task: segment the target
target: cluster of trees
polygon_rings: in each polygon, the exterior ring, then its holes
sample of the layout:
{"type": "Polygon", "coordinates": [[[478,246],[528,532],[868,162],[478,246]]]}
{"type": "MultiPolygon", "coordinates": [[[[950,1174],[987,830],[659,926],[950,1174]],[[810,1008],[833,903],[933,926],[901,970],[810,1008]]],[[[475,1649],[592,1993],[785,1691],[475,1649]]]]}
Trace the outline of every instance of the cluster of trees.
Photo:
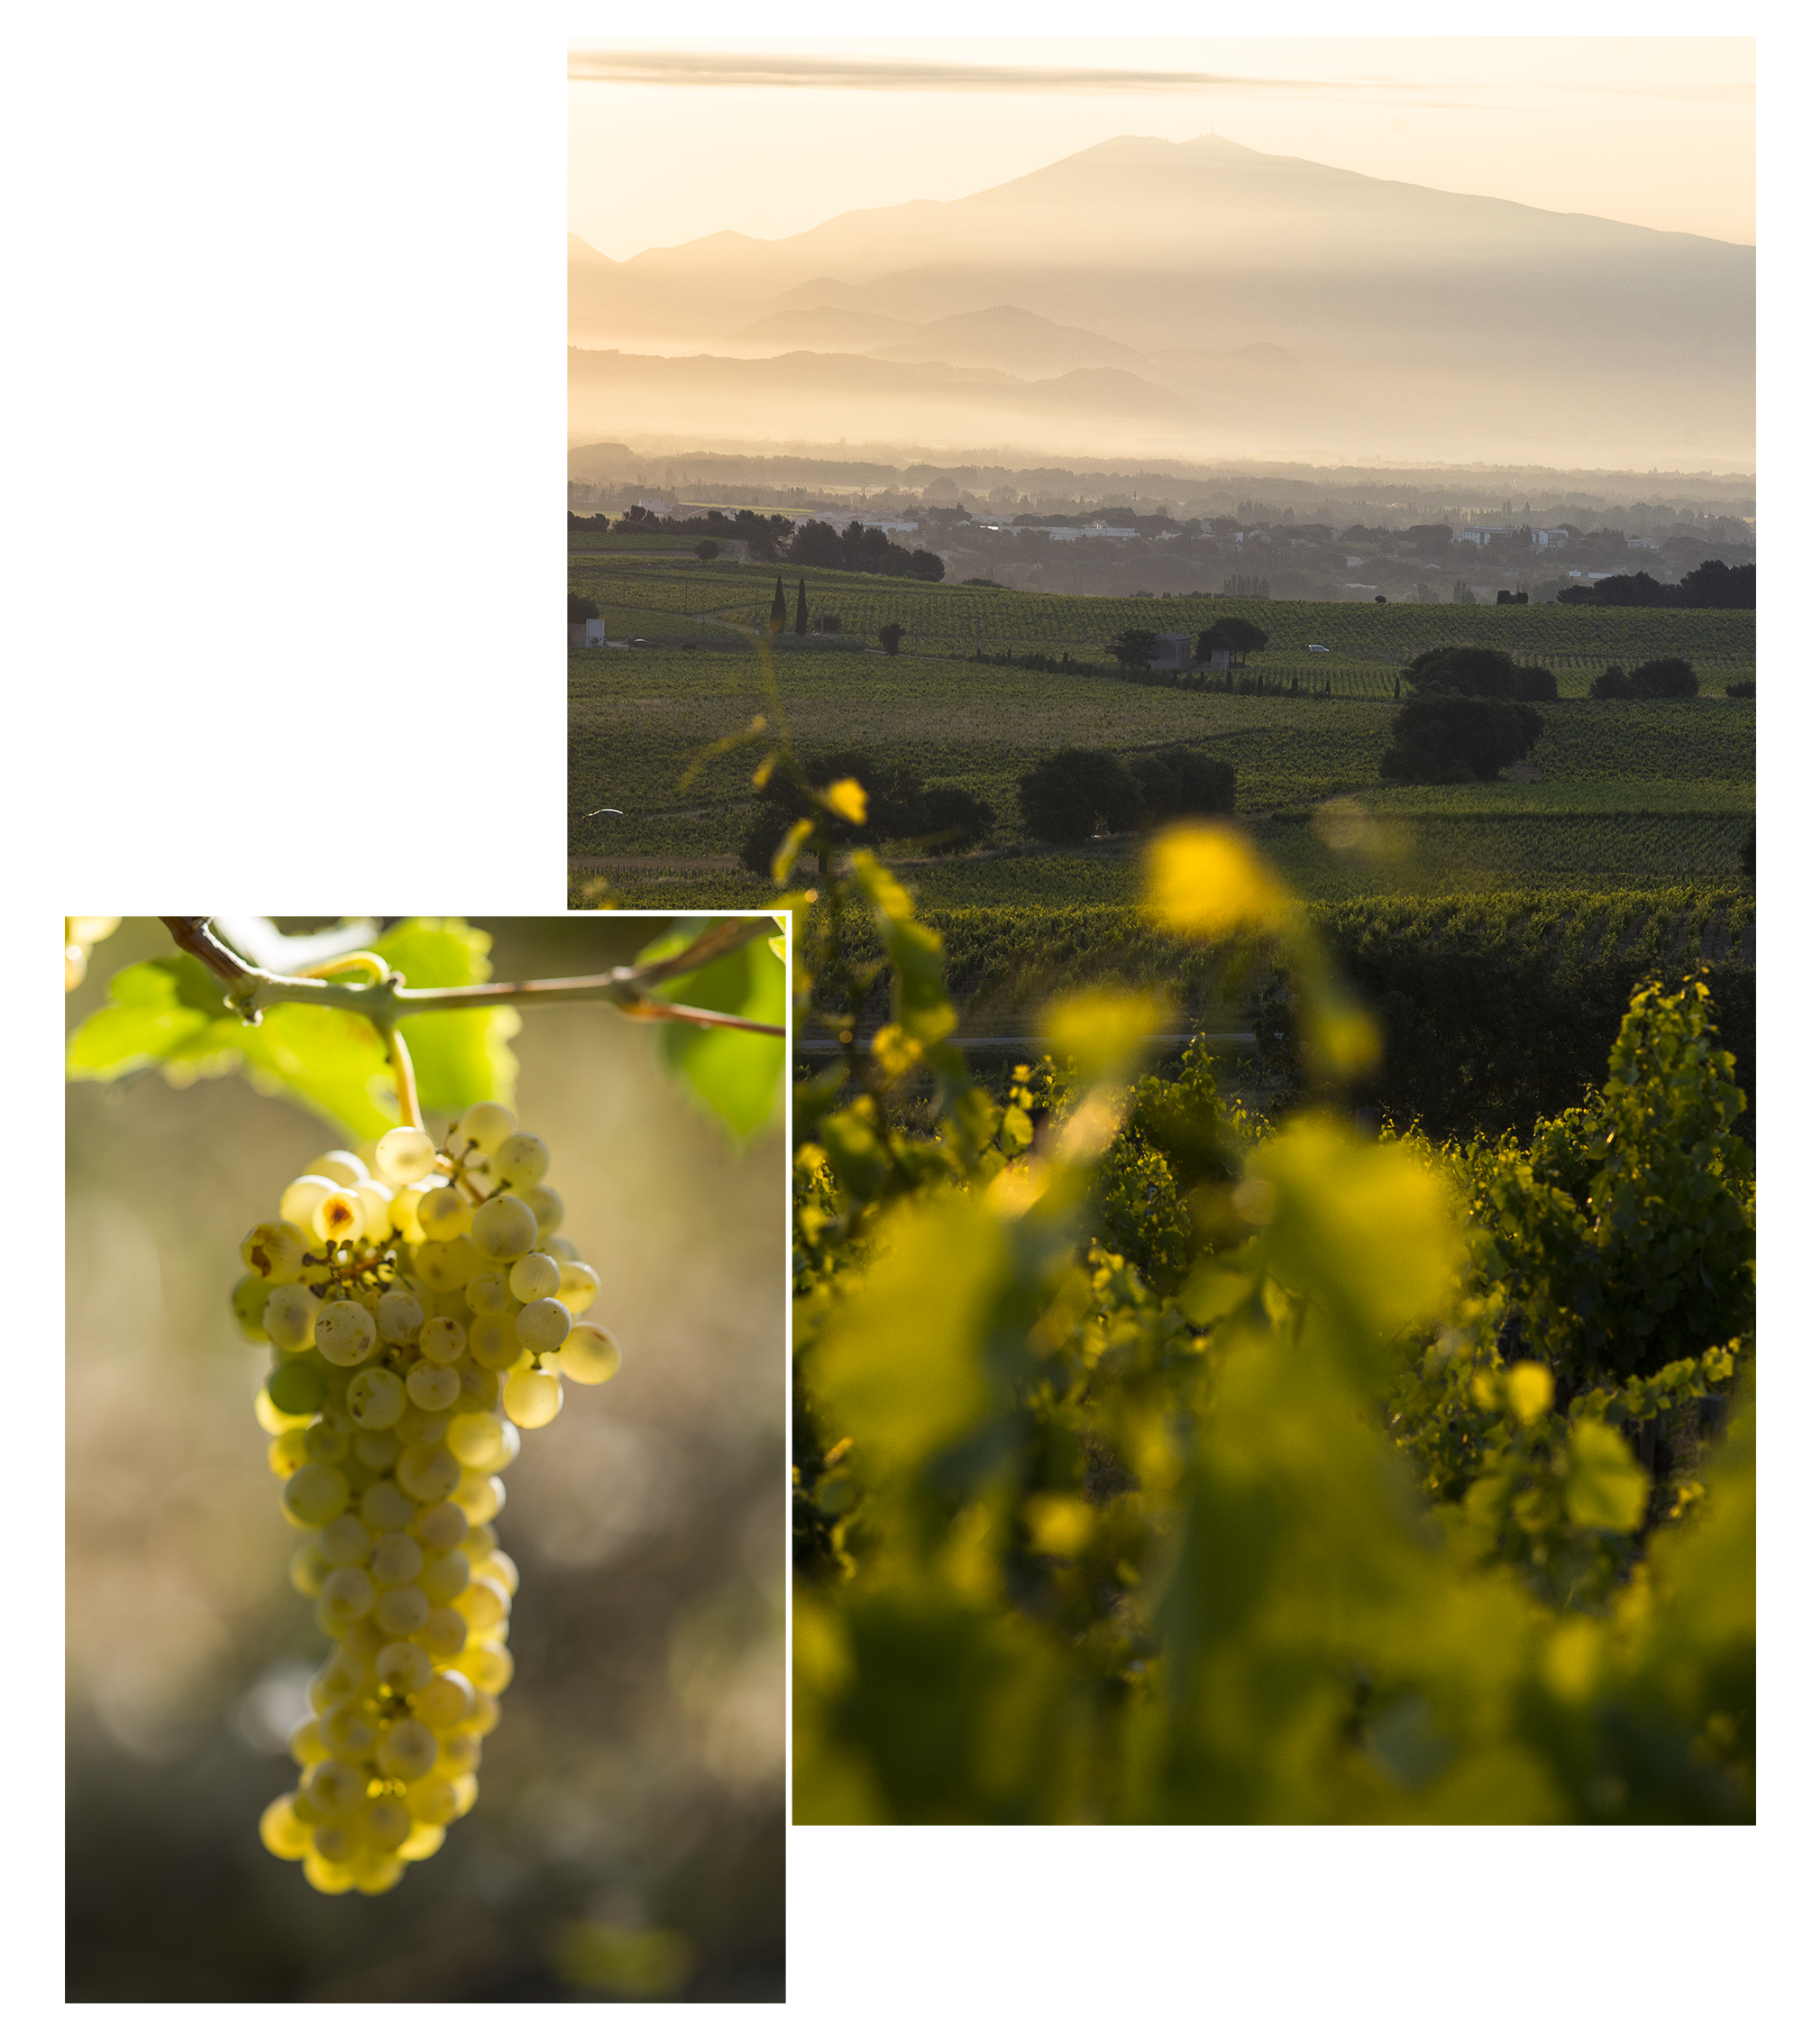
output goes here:
{"type": "Polygon", "coordinates": [[[729,518],[718,509],[684,518],[658,516],[637,504],[613,520],[600,512],[589,517],[568,513],[569,528],[647,534],[657,532],[697,535],[697,555],[705,561],[718,557],[723,538],[744,541],[750,558],[775,562],[794,527],[793,521],[779,514],[764,514],[741,509],[729,518]]]}
{"type": "MultiPolygon", "coordinates": [[[[1193,658],[1205,664],[1216,651],[1226,651],[1235,665],[1242,664],[1247,653],[1264,650],[1268,643],[1268,634],[1254,624],[1238,618],[1222,618],[1203,629],[1194,641],[1193,658]]],[[[1159,635],[1140,627],[1122,630],[1104,649],[1129,672],[1149,665],[1159,635]]]]}
{"type": "Polygon", "coordinates": [[[1674,584],[1661,583],[1644,571],[1606,577],[1592,585],[1570,587],[1559,592],[1559,602],[1626,607],[1755,609],[1755,566],[1753,563],[1732,567],[1715,558],[1700,564],[1674,584]]]}
{"type": "MultiPolygon", "coordinates": [[[[836,821],[835,841],[865,847],[897,840],[934,854],[974,848],[992,837],[997,818],[992,805],[958,785],[924,783],[919,772],[903,764],[879,764],[865,751],[842,749],[810,756],[796,768],[786,764],[774,770],[758,795],[758,811],[739,848],[743,866],[761,877],[769,877],[772,858],[793,823],[809,813],[820,795],[840,780],[856,779],[865,793],[863,822],[836,821]]],[[[1234,767],[1180,744],[1121,757],[1101,748],[1067,747],[1039,763],[1018,781],[1020,814],[1035,839],[1066,845],[1187,816],[1231,813],[1236,801],[1234,767]]]]}
{"type": "Polygon", "coordinates": [[[810,519],[789,538],[785,557],[799,565],[902,577],[935,582],[945,580],[945,562],[938,555],[923,548],[911,550],[893,542],[878,527],[866,528],[856,519],[848,523],[842,534],[825,522],[810,519]]]}
{"type": "Polygon", "coordinates": [[[1698,679],[1690,663],[1677,657],[1665,657],[1643,663],[1626,673],[1613,664],[1591,682],[1590,696],[1597,700],[1695,699],[1698,692],[1698,679]]]}
{"type": "Polygon", "coordinates": [[[1528,702],[1557,700],[1557,678],[1542,666],[1517,666],[1506,654],[1487,647],[1453,646],[1432,648],[1417,655],[1402,669],[1412,693],[1392,720],[1392,743],[1382,756],[1379,771],[1385,779],[1440,784],[1495,780],[1503,769],[1527,756],[1544,729],[1543,719],[1528,702]]]}
{"type": "Polygon", "coordinates": [[[1392,743],[1381,757],[1380,771],[1383,779],[1437,784],[1494,781],[1504,768],[1526,756],[1544,729],[1544,720],[1525,703],[1453,694],[1419,696],[1402,704],[1392,722],[1392,743]]]}
{"type": "Polygon", "coordinates": [[[865,793],[864,823],[837,822],[834,836],[847,844],[871,846],[887,840],[911,840],[922,851],[937,853],[969,848],[984,841],[995,827],[994,808],[966,790],[951,784],[925,784],[915,769],[898,764],[880,765],[865,752],[847,749],[810,756],[797,771],[786,762],[773,771],[758,794],[759,811],[740,846],[741,862],[759,877],[770,877],[772,858],[794,821],[810,813],[818,795],[842,780],[856,779],[865,793]]]}
{"type": "Polygon", "coordinates": [[[1231,765],[1179,745],[1121,757],[1101,748],[1066,747],[1021,775],[1018,784],[1020,809],[1026,826],[1035,839],[1057,844],[1078,844],[1097,835],[1117,832],[1184,815],[1231,813],[1235,800],[1235,773],[1231,765]]]}
{"type": "Polygon", "coordinates": [[[1431,648],[1405,664],[1401,673],[1414,695],[1481,697],[1501,701],[1557,701],[1557,679],[1551,670],[1539,665],[1516,665],[1506,653],[1481,646],[1454,646],[1431,648]]]}
{"type": "Polygon", "coordinates": [[[804,577],[798,582],[796,606],[792,624],[790,619],[783,580],[778,576],[768,616],[767,629],[773,635],[788,633],[804,637],[810,632],[830,636],[838,634],[843,629],[843,621],[838,614],[831,612],[814,614],[809,605],[804,577]]]}

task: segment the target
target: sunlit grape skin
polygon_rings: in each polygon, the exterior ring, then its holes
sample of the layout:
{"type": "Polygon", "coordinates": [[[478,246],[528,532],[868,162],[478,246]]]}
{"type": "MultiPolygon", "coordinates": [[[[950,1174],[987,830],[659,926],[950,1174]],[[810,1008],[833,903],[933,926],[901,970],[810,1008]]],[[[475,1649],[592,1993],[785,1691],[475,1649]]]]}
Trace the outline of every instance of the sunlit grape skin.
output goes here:
{"type": "Polygon", "coordinates": [[[281,1192],[277,1218],[259,1222],[243,1238],[231,1315],[243,1339],[272,1344],[273,1367],[257,1398],[257,1415],[288,1519],[303,1531],[289,1575],[335,1646],[307,1691],[312,1713],[288,1741],[301,1781],[261,1813],[259,1834],[272,1856],[295,1860],[317,1893],[380,1894],[444,1844],[447,1828],[475,1804],[482,1740],[496,1728],[513,1665],[505,1644],[518,1572],[498,1546],[491,1524],[507,1501],[499,1473],[520,1453],[520,1433],[554,1418],[570,1382],[599,1381],[618,1365],[611,1336],[572,1321],[599,1294],[599,1278],[563,1234],[563,1202],[545,1182],[550,1150],[495,1102],[470,1109],[440,1150],[425,1130],[395,1130],[365,1149],[380,1181],[348,1150],[322,1153],[281,1192]]]}

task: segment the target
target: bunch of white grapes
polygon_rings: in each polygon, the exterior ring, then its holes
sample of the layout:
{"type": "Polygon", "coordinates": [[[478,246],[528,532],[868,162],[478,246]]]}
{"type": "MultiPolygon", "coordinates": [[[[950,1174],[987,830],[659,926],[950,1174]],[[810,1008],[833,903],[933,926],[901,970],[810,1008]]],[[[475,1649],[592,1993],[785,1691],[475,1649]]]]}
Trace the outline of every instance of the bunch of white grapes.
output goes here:
{"type": "Polygon", "coordinates": [[[546,1425],[562,1407],[564,1381],[599,1385],[618,1370],[619,1349],[608,1329],[579,1319],[598,1296],[598,1277],[560,1230],[563,1202],[545,1181],[550,1152],[501,1105],[486,1102],[466,1110],[441,1146],[417,1127],[393,1128],[359,1154],[327,1151],[281,1193],[278,1216],[250,1230],[232,1306],[241,1333],[276,1352],[256,1406],[289,1521],[308,1533],[289,1570],[335,1648],[308,1691],[314,1715],[291,1739],[300,1784],[264,1811],[261,1837],[273,1855],[300,1861],[307,1882],[324,1893],[382,1893],[443,1843],[446,1826],[472,1807],[482,1739],[497,1724],[513,1663],[505,1642],[518,1572],[492,1530],[506,1495],[499,1473],[519,1453],[519,1430],[546,1425]]]}

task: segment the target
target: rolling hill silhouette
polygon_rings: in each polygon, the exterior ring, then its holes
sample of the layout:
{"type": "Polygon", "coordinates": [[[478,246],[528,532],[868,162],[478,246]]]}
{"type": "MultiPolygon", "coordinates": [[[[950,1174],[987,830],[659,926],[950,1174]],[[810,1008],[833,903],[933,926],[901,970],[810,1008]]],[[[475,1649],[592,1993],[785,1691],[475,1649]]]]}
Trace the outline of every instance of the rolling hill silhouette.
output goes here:
{"type": "MultiPolygon", "coordinates": [[[[968,198],[859,211],[775,242],[726,232],[615,263],[572,238],[571,340],[579,350],[711,359],[706,371],[583,371],[584,399],[599,400],[609,376],[643,408],[616,421],[585,410],[581,434],[700,430],[680,409],[691,385],[710,418],[728,417],[735,380],[746,399],[737,437],[798,443],[825,436],[824,426],[770,412],[777,380],[756,375],[754,356],[781,360],[798,348],[822,363],[817,394],[824,413],[857,412],[856,439],[916,440],[931,365],[965,373],[938,382],[961,415],[993,412],[990,438],[1124,452],[1161,417],[1166,453],[1315,450],[1416,459],[1549,459],[1639,465],[1750,465],[1753,448],[1753,248],[1368,177],[1208,137],[1184,143],[1123,136],[968,198]],[[1106,371],[1131,385],[1066,380],[1106,371]],[[1176,398],[1180,408],[1157,414],[1153,390],[1176,398]]],[[[966,436],[948,423],[928,445],[966,436]]]]}

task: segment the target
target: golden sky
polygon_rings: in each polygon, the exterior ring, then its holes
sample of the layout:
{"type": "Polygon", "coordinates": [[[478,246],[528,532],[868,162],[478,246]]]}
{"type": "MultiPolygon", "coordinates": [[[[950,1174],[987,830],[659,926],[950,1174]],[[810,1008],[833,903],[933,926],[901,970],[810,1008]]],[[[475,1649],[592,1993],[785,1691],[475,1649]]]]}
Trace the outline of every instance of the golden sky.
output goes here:
{"type": "MultiPolygon", "coordinates": [[[[965,197],[1124,133],[1182,141],[1212,129],[1245,146],[1385,178],[1743,243],[1754,241],[1753,39],[1656,36],[1262,38],[939,36],[764,40],[738,34],[625,41],[577,10],[570,41],[570,229],[616,260],[727,228],[765,239],[793,234],[854,208],[965,197]]],[[[709,25],[686,7],[685,24],[709,25]]]]}

